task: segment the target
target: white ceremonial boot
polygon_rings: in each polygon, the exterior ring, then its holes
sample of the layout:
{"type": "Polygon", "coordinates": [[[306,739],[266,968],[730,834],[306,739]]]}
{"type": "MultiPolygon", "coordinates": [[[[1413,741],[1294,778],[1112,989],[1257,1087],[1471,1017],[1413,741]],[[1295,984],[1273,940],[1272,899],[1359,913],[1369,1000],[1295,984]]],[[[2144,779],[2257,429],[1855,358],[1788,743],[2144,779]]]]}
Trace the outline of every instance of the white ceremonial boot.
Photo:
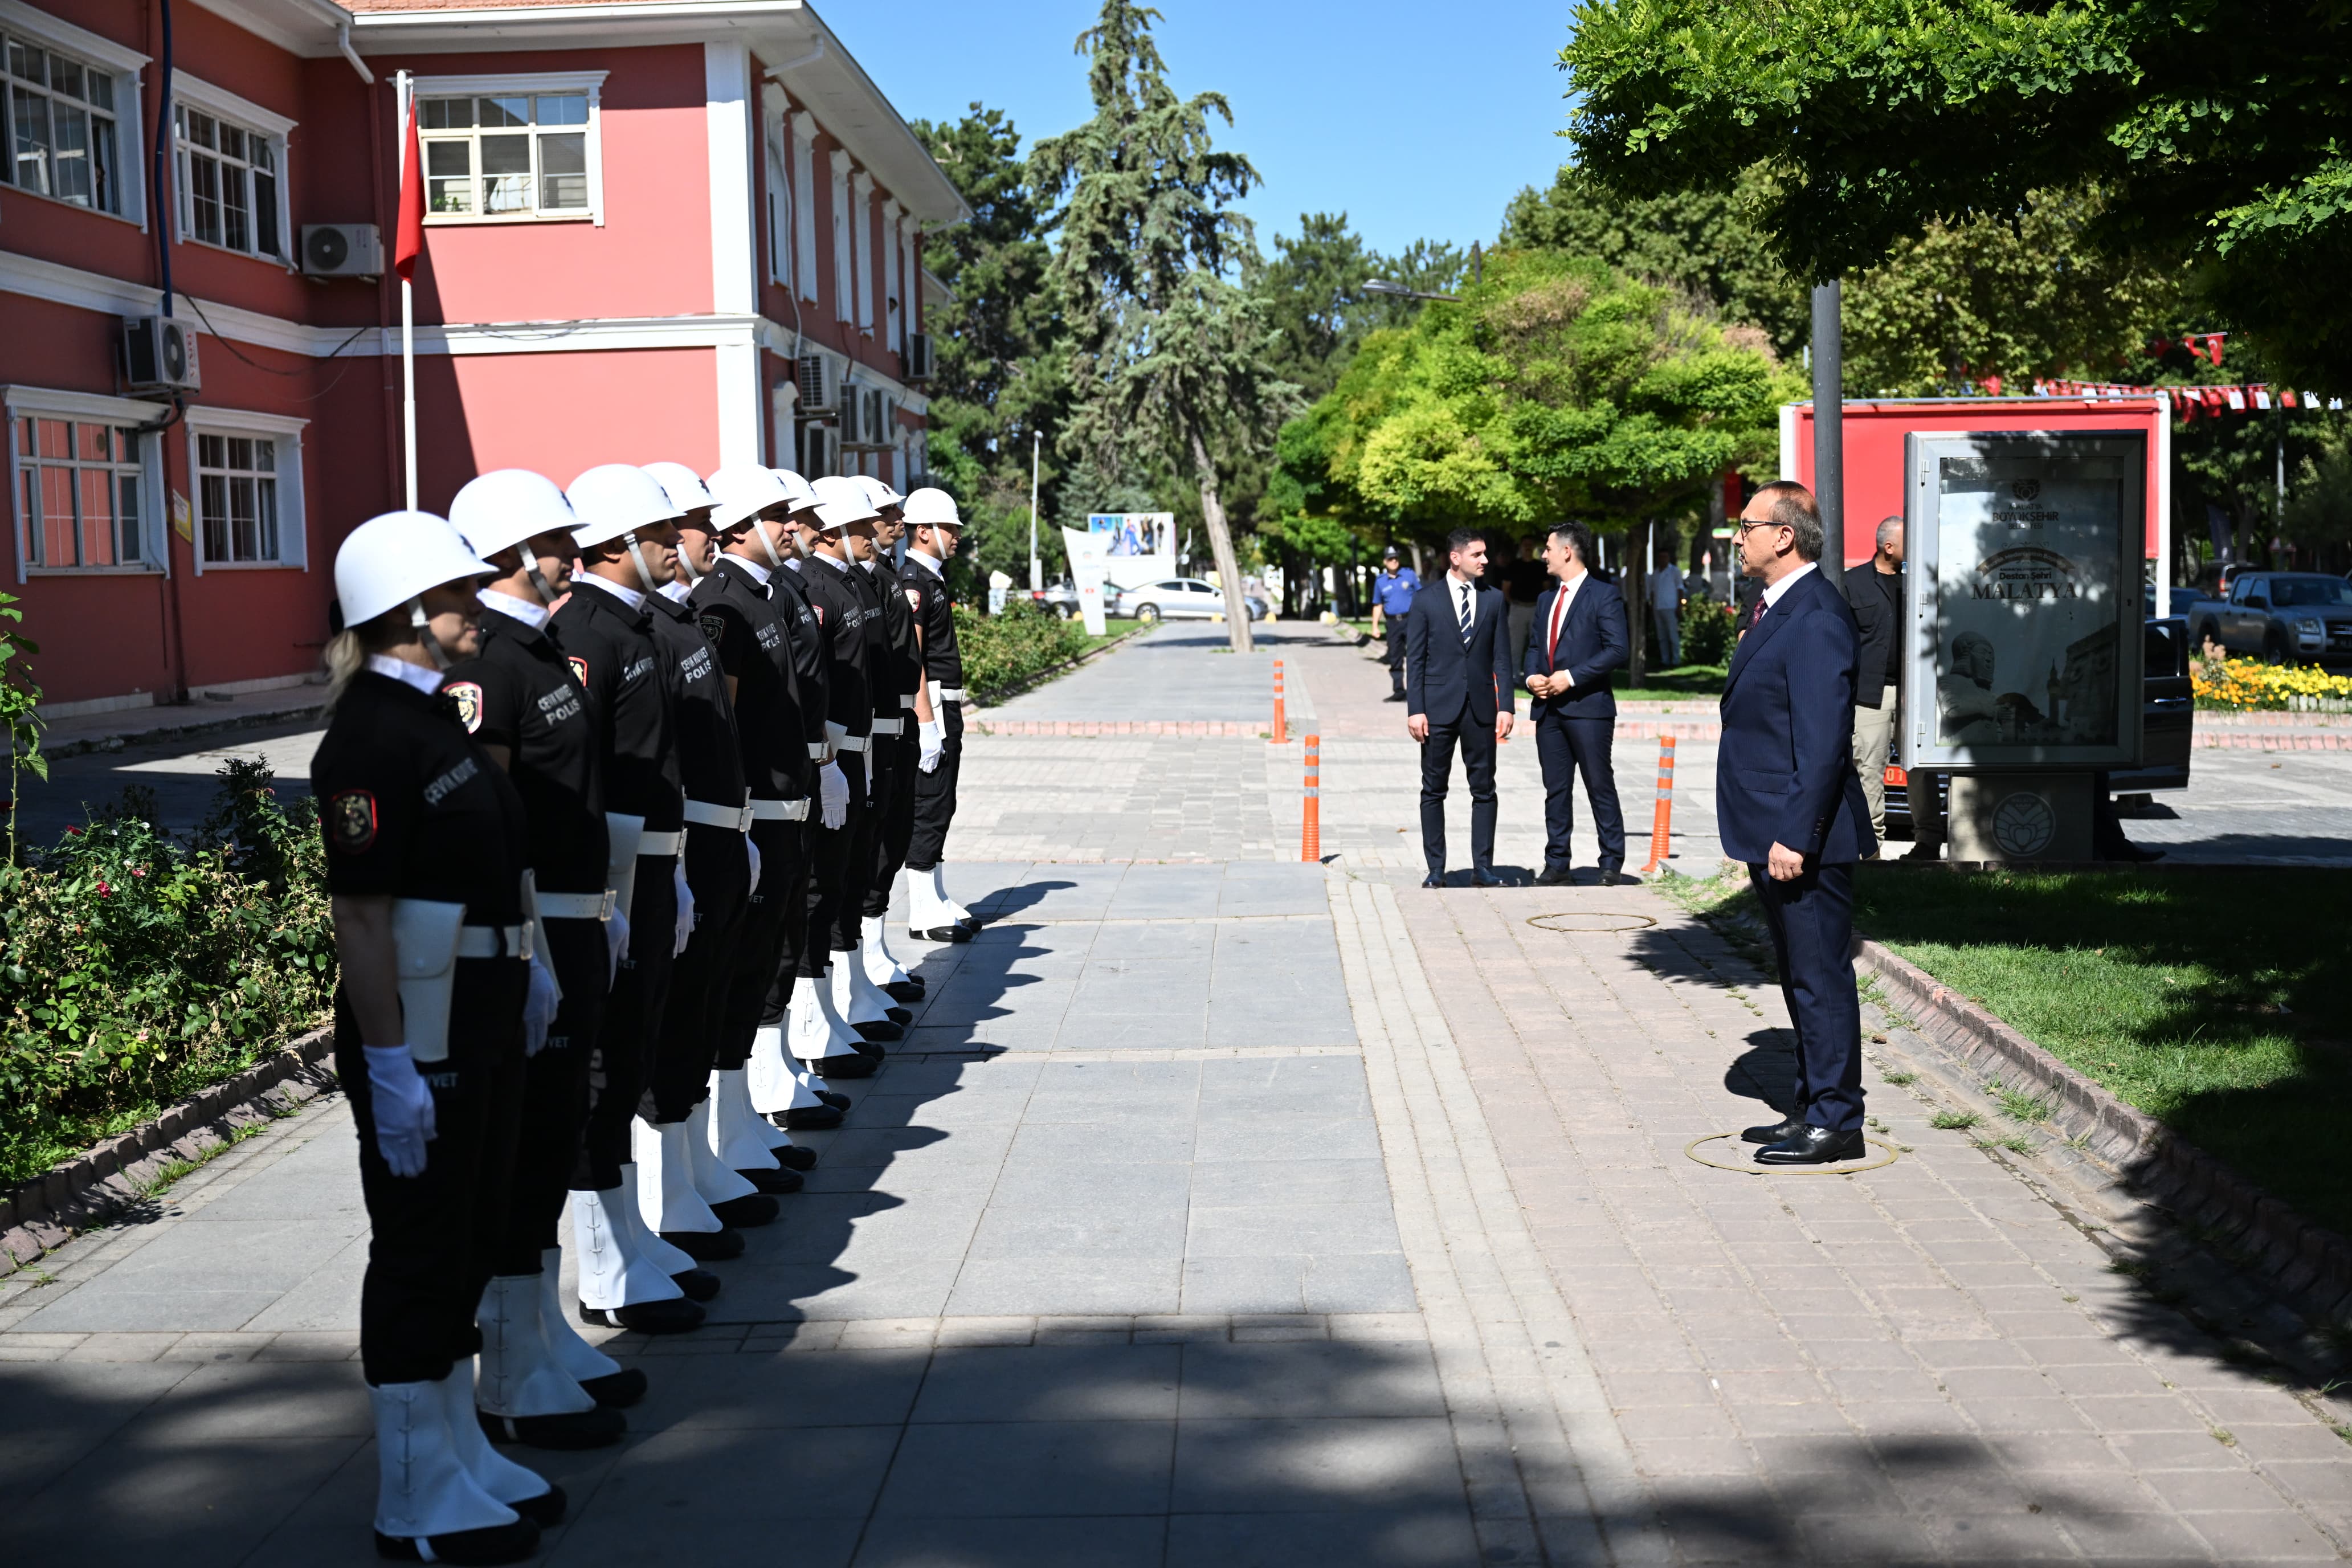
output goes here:
{"type": "MultiPolygon", "coordinates": [[[[622,1166],[623,1186],[606,1191],[576,1191],[572,1197],[578,1267],[577,1290],[580,1314],[584,1321],[650,1333],[684,1331],[699,1326],[706,1315],[698,1305],[685,1299],[679,1284],[641,1242],[642,1222],[636,1214],[635,1165],[622,1166]]],[[[692,1260],[674,1248],[681,1270],[693,1267],[692,1260]]]]}
{"type": "Polygon", "coordinates": [[[521,1560],[538,1548],[539,1527],[484,1489],[459,1457],[446,1414],[443,1386],[431,1381],[377,1385],[369,1389],[379,1461],[379,1492],[373,1523],[380,1557],[436,1562],[452,1557],[467,1563],[505,1563],[521,1560]]]}
{"type": "Polygon", "coordinates": [[[890,952],[887,945],[887,916],[869,916],[863,919],[861,953],[866,976],[877,987],[895,995],[894,987],[918,984],[890,952]]]}
{"type": "Polygon", "coordinates": [[[646,1222],[646,1175],[634,1160],[620,1168],[629,1200],[625,1215],[615,1222],[625,1232],[628,1247],[675,1281],[678,1276],[699,1268],[695,1259],[680,1247],[665,1239],[646,1222]]]}
{"type": "Polygon", "coordinates": [[[731,1250],[721,1239],[731,1234],[696,1188],[689,1148],[690,1137],[688,1121],[651,1124],[640,1118],[634,1122],[635,1163],[639,1168],[639,1213],[646,1229],[682,1251],[696,1262],[740,1254],[740,1237],[732,1237],[731,1250]]]}
{"type": "Polygon", "coordinates": [[[883,1053],[869,1044],[840,1016],[834,1005],[829,977],[802,977],[796,982],[793,1004],[792,1053],[803,1068],[819,1078],[871,1076],[883,1053]]]}
{"type": "Polygon", "coordinates": [[[894,1004],[865,977],[859,952],[835,952],[829,976],[831,996],[835,1012],[865,1038],[885,1040],[898,1038],[901,1032],[897,1021],[888,1016],[894,1004]]]}
{"type": "Polygon", "coordinates": [[[861,927],[859,946],[853,953],[843,955],[843,966],[851,972],[853,994],[879,1007],[889,1021],[903,1026],[911,1021],[912,1013],[885,988],[884,982],[873,973],[877,962],[886,971],[896,970],[886,956],[877,956],[875,929],[879,917],[868,917],[861,927]]]}
{"type": "Polygon", "coordinates": [[[909,936],[919,941],[945,942],[956,941],[960,923],[953,910],[946,907],[937,887],[937,869],[929,872],[908,870],[908,917],[909,936]]]}
{"type": "MultiPolygon", "coordinates": [[[[498,1438],[540,1447],[568,1449],[601,1447],[619,1440],[627,1431],[625,1418],[604,1408],[562,1365],[541,1321],[541,1282],[536,1275],[494,1277],[486,1287],[477,1317],[483,1342],[478,1379],[470,1388],[482,1422],[498,1438]]],[[[494,1485],[489,1489],[505,1501],[514,1500],[494,1485]]]]}
{"type": "MultiPolygon", "coordinates": [[[[478,1395],[474,1358],[460,1358],[438,1385],[457,1458],[483,1490],[541,1527],[550,1527],[562,1520],[566,1501],[562,1490],[536,1472],[506,1458],[492,1447],[477,1418],[478,1395]]],[[[625,1420],[615,1412],[598,1412],[608,1425],[616,1422],[625,1431],[625,1420]]],[[[604,1443],[617,1440],[616,1431],[604,1443]]]]}
{"type": "Polygon", "coordinates": [[[944,881],[944,862],[930,868],[929,876],[934,899],[938,905],[947,910],[957,923],[976,928],[981,922],[963,906],[950,898],[946,891],[944,881]]]}
{"type": "MultiPolygon", "coordinates": [[[[537,1277],[541,1329],[553,1356],[570,1375],[600,1404],[617,1408],[636,1404],[646,1392],[646,1380],[642,1371],[625,1367],[581,1337],[562,1311],[560,1279],[562,1253],[560,1247],[543,1249],[541,1273],[537,1277]]],[[[574,1201],[594,1194],[575,1193],[574,1201]]]]}
{"type": "Polygon", "coordinates": [[[795,1099],[796,1078],[793,1064],[787,1059],[786,1035],[793,1023],[793,1010],[788,1006],[785,1023],[761,1026],[756,1029],[752,1048],[745,1068],[743,1079],[751,1109],[761,1117],[790,1110],[795,1099]]]}
{"type": "Polygon", "coordinates": [[[750,1227],[772,1223],[779,1211],[775,1198],[763,1194],[756,1184],[719,1159],[713,1145],[710,1122],[715,1099],[698,1107],[687,1121],[677,1125],[679,1132],[671,1142],[685,1163],[688,1178],[695,1193],[723,1226],[750,1227]]]}
{"type": "MultiPolygon", "coordinates": [[[[757,1114],[749,1086],[749,1065],[743,1069],[714,1069],[709,1100],[709,1134],[710,1150],[726,1168],[740,1172],[779,1170],[782,1166],[771,1150],[782,1145],[771,1142],[762,1131],[772,1132],[786,1144],[791,1140],[771,1127],[757,1114]]],[[[776,1068],[781,1071],[781,1050],[778,1047],[776,1068]]],[[[760,1054],[755,1041],[754,1058],[760,1054]]]]}

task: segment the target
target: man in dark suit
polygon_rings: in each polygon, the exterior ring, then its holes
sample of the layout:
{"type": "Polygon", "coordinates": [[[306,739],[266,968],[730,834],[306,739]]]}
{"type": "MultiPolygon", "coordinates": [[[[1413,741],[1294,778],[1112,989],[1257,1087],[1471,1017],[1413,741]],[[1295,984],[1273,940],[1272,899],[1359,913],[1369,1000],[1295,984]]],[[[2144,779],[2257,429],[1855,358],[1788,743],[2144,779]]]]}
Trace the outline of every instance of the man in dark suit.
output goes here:
{"type": "Polygon", "coordinates": [[[1444,579],[1417,595],[1408,613],[1406,634],[1407,731],[1422,746],[1422,825],[1428,888],[1443,886],[1446,855],[1444,805],[1454,750],[1458,742],[1471,789],[1474,880],[1480,887],[1501,885],[1492,868],[1497,806],[1495,780],[1497,744],[1511,731],[1515,716],[1516,677],[1508,658],[1506,601],[1501,592],[1475,585],[1486,565],[1486,544],[1475,531],[1458,529],[1448,537],[1449,571],[1444,579]]]}
{"type": "Polygon", "coordinates": [[[1629,648],[1628,626],[1622,596],[1591,578],[1588,570],[1593,538],[1584,524],[1570,521],[1551,529],[1541,559],[1556,583],[1538,599],[1525,660],[1526,683],[1534,699],[1529,711],[1546,789],[1547,858],[1538,885],[1564,885],[1570,881],[1574,779],[1581,772],[1599,840],[1602,886],[1621,880],[1625,834],[1610,759],[1616,711],[1610,673],[1626,664],[1629,648]]]}
{"type": "Polygon", "coordinates": [[[1797,1044],[1798,1071],[1791,1109],[1784,1122],[1745,1130],[1761,1165],[1823,1164],[1864,1153],[1858,996],[1850,952],[1854,863],[1875,850],[1866,803],[1850,758],[1860,643],[1854,616],[1818,564],[1825,546],[1821,516],[1810,490],[1786,479],[1761,487],[1740,515],[1738,542],[1743,573],[1762,583],[1759,615],[1733,654],[1726,679],[1717,776],[1718,830],[1726,855],[1746,863],[1768,923],[1797,1044]]]}

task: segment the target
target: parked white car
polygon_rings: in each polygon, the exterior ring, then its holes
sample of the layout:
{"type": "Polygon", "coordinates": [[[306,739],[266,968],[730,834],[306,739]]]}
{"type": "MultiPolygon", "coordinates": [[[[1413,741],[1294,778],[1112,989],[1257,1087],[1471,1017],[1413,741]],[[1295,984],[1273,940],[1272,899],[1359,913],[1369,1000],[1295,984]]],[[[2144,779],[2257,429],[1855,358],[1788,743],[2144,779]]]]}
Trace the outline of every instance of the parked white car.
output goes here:
{"type": "MultiPolygon", "coordinates": [[[[1163,620],[1207,620],[1225,615],[1224,598],[1214,584],[1197,578],[1179,578],[1158,582],[1121,590],[1112,613],[1150,625],[1163,620]]],[[[1245,599],[1251,621],[1265,619],[1270,608],[1266,601],[1254,595],[1245,599]]]]}

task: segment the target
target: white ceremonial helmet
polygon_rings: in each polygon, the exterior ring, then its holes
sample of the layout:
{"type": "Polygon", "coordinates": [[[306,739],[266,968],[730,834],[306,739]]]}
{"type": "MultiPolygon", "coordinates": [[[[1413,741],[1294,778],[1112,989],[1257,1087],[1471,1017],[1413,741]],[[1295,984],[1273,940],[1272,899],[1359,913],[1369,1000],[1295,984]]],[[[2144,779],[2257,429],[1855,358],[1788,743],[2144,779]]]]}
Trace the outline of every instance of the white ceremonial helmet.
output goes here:
{"type": "Polygon", "coordinates": [[[861,479],[844,476],[827,476],[814,479],[813,487],[818,501],[817,509],[823,531],[835,531],[859,521],[877,521],[879,513],[867,498],[861,479]]]}
{"type": "Polygon", "coordinates": [[[878,510],[883,508],[900,505],[906,498],[898,493],[883,479],[875,476],[853,476],[863,489],[867,500],[878,510]]]}
{"type": "Polygon", "coordinates": [[[663,461],[642,465],[643,470],[656,479],[678,515],[719,503],[692,468],[681,463],[663,461]]]}
{"type": "Polygon", "coordinates": [[[485,560],[543,533],[561,531],[570,534],[578,521],[562,489],[543,475],[519,468],[485,473],[467,482],[452,500],[449,521],[473,552],[485,560]]]}
{"type": "Polygon", "coordinates": [[[623,463],[593,467],[576,477],[565,493],[579,521],[572,533],[574,543],[583,549],[618,539],[626,542],[643,590],[649,595],[657,591],[636,538],[636,531],[677,520],[682,516],[656,479],[643,468],[623,463]]]}
{"type": "Polygon", "coordinates": [[[709,520],[714,531],[725,532],[739,527],[770,507],[790,500],[790,494],[772,470],[754,463],[727,466],[712,473],[706,483],[717,507],[709,520]]]}
{"type": "Polygon", "coordinates": [[[419,630],[436,668],[447,668],[448,657],[431,632],[421,601],[422,594],[445,584],[497,576],[497,569],[477,557],[456,529],[443,517],[420,511],[404,510],[380,515],[353,530],[338,549],[335,563],[336,592],[346,629],[354,628],[405,604],[411,625],[419,630]]]}
{"type": "Polygon", "coordinates": [[[779,468],[771,470],[788,493],[790,510],[795,511],[813,510],[819,506],[819,499],[810,482],[798,473],[787,469],[779,468]]]}
{"type": "Polygon", "coordinates": [[[925,486],[910,493],[904,501],[904,517],[909,527],[929,526],[961,529],[963,525],[954,499],[942,489],[925,486]]]}

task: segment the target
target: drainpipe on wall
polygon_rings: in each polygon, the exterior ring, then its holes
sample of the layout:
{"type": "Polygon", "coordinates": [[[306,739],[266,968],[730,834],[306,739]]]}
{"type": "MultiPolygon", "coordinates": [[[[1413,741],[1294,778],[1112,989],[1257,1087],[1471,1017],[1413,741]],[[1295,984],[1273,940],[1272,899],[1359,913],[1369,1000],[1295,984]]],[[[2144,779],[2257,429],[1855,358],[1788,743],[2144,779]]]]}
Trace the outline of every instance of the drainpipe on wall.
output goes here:
{"type": "MultiPolygon", "coordinates": [[[[173,120],[172,90],[174,58],[172,0],[157,0],[161,28],[157,114],[151,155],[150,203],[156,248],[162,314],[167,321],[174,315],[174,290],[171,250],[176,216],[175,191],[172,178],[173,120]]],[[[172,564],[174,531],[169,513],[172,494],[170,443],[160,435],[184,413],[184,398],[174,395],[173,412],[156,425],[160,445],[158,468],[163,477],[163,493],[155,501],[166,508],[164,577],[163,586],[164,618],[167,624],[171,702],[184,705],[190,698],[180,573],[172,564]]],[[[192,570],[195,542],[188,541],[192,570]]]]}

